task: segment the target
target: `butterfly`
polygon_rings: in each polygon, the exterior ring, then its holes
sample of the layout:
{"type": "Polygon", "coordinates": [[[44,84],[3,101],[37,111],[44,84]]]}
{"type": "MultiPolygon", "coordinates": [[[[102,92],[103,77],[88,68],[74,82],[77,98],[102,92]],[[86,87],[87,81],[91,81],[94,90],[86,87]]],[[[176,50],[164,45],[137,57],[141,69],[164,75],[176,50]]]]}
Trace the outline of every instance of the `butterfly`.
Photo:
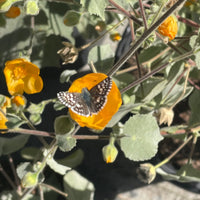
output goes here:
{"type": "Polygon", "coordinates": [[[83,88],[81,92],[82,93],[71,92],[73,93],[67,92],[61,92],[57,93],[57,96],[60,102],[69,108],[75,113],[86,117],[90,116],[94,114],[98,114],[100,110],[102,110],[107,102],[107,97],[112,87],[112,80],[109,76],[89,90],[87,88],[83,88]]]}

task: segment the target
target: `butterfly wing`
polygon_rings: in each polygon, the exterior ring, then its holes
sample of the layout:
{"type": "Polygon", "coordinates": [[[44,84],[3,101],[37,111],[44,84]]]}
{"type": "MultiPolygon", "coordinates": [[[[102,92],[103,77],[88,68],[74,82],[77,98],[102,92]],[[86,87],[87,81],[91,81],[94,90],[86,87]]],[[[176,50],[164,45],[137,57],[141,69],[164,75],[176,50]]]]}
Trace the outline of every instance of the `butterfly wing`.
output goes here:
{"type": "Polygon", "coordinates": [[[81,93],[75,93],[63,92],[59,92],[57,95],[57,96],[61,103],[62,103],[69,108],[75,113],[79,115],[85,116],[88,117],[88,116],[92,114],[91,113],[87,105],[83,99],[82,100],[81,93]]]}
{"type": "Polygon", "coordinates": [[[108,77],[95,86],[89,91],[91,96],[91,109],[90,107],[91,112],[95,114],[102,110],[105,105],[107,101],[107,96],[109,93],[112,87],[112,79],[109,77],[108,77]]]}

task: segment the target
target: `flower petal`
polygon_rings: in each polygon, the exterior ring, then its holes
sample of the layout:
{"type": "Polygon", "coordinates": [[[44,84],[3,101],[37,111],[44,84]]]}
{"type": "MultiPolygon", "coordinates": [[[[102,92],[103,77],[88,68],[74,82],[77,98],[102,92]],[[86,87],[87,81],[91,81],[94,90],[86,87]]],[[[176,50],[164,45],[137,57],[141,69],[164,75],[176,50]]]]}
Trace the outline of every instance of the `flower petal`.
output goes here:
{"type": "MultiPolygon", "coordinates": [[[[96,114],[94,114],[91,116],[87,117],[79,115],[75,113],[69,109],[70,114],[72,118],[73,119],[82,127],[86,126],[90,128],[95,129],[102,130],[107,124],[111,119],[112,117],[118,110],[121,105],[122,101],[121,99],[121,95],[115,83],[113,81],[112,83],[112,87],[107,97],[107,102],[104,108],[96,114]]],[[[77,92],[81,93],[82,88],[86,87],[89,90],[107,77],[105,74],[99,73],[92,73],[85,75],[85,76],[74,81],[69,89],[69,92],[77,92]]]]}
{"type": "Polygon", "coordinates": [[[30,77],[30,75],[23,79],[24,81],[24,90],[27,94],[31,94],[41,92],[41,91],[43,88],[43,81],[41,77],[37,75],[32,75],[30,77]]]}

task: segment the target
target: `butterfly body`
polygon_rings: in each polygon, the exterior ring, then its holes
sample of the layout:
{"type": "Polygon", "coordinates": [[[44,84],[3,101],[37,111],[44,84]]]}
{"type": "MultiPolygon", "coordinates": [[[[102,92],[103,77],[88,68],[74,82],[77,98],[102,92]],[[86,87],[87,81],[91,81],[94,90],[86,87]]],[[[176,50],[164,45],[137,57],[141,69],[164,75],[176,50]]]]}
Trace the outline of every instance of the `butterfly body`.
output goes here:
{"type": "Polygon", "coordinates": [[[60,92],[57,94],[59,101],[68,107],[75,113],[87,117],[97,113],[104,108],[105,105],[107,101],[107,96],[111,89],[112,85],[112,78],[108,77],[102,81],[89,90],[87,88],[83,88],[80,94],[75,92],[74,93],[66,92],[60,92]]]}

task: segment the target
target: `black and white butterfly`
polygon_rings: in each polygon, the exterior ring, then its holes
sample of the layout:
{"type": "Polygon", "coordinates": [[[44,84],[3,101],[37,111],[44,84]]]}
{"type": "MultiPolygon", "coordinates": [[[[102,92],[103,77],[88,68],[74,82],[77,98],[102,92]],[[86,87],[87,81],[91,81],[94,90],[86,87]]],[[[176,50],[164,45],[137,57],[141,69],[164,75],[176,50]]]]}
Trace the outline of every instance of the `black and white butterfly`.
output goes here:
{"type": "Polygon", "coordinates": [[[112,80],[109,76],[89,90],[87,88],[83,88],[81,92],[81,93],[60,92],[56,94],[59,100],[59,101],[68,107],[75,113],[87,117],[93,115],[91,114],[96,114],[101,110],[103,109],[107,101],[107,97],[111,89],[112,85],[112,80]]]}

